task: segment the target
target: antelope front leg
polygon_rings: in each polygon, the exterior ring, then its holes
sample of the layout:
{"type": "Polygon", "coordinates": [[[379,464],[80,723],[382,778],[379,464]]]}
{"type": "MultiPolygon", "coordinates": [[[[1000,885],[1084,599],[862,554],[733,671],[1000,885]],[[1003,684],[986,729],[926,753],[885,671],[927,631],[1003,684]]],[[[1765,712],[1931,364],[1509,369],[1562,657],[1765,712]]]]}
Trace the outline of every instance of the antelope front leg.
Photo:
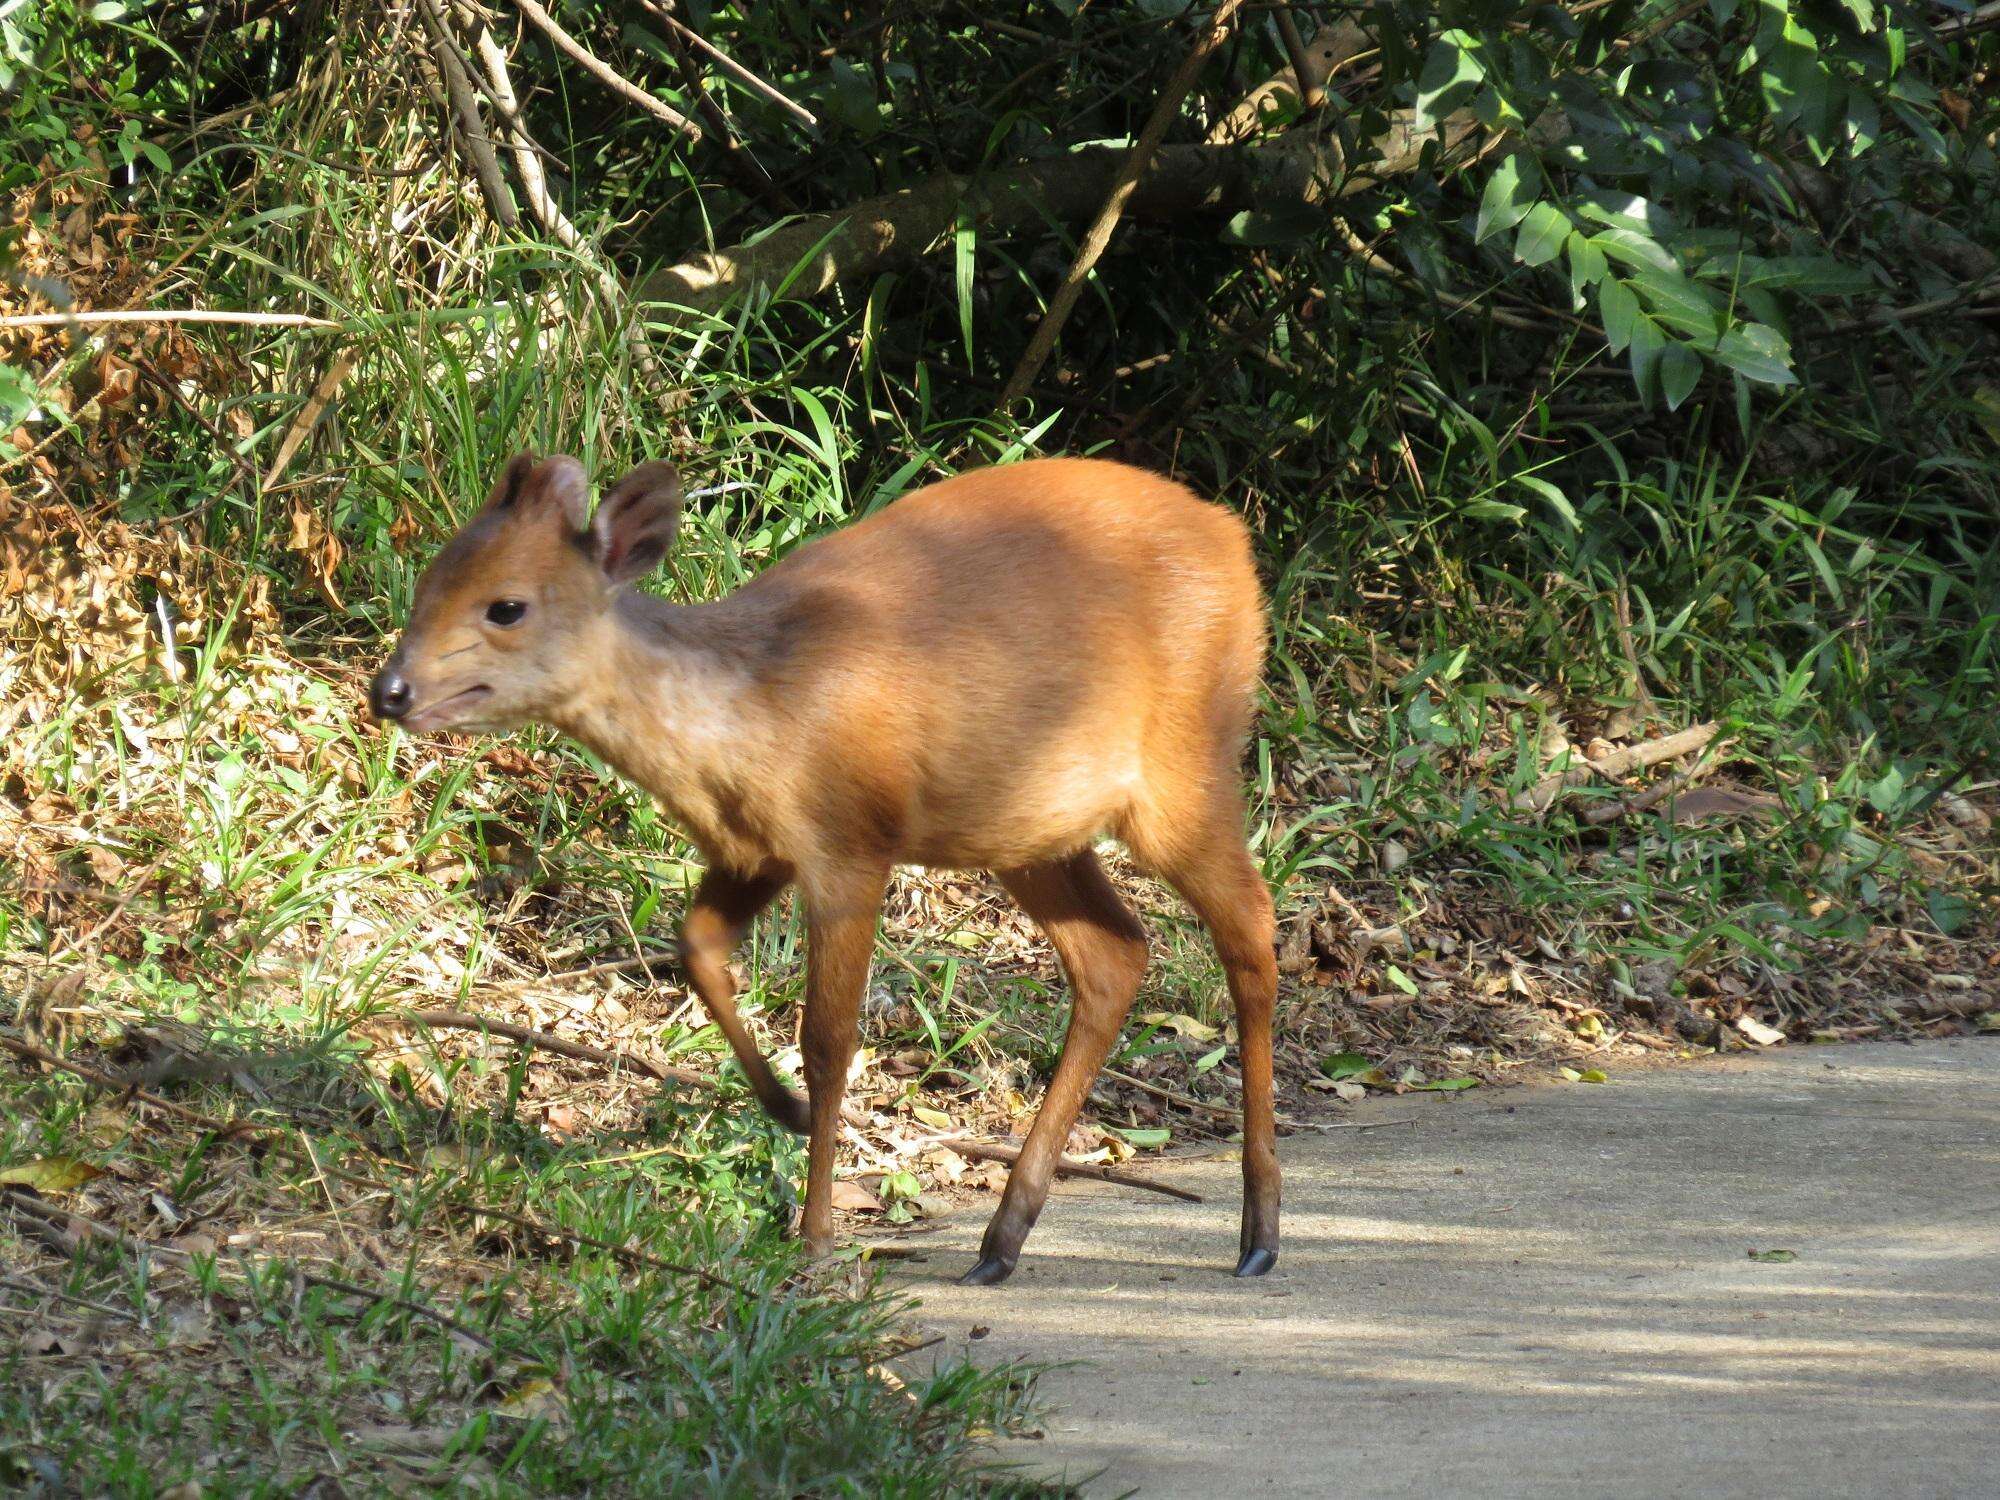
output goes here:
{"type": "Polygon", "coordinates": [[[806,1104],[776,1079],[735,1005],[736,984],[728,969],[729,958],[754,918],[790,880],[790,871],[776,868],[753,877],[738,876],[716,867],[706,872],[684,918],[681,936],[682,962],[693,988],[726,1038],[737,1061],[766,1112],[791,1130],[802,1134],[809,1128],[806,1104]]]}
{"type": "Polygon", "coordinates": [[[857,1041],[858,1020],[887,873],[882,870],[854,873],[806,892],[808,937],[807,984],[801,1043],[810,1111],[809,1173],[801,1233],[810,1254],[820,1257],[834,1249],[831,1201],[833,1173],[844,1092],[857,1041]]]}

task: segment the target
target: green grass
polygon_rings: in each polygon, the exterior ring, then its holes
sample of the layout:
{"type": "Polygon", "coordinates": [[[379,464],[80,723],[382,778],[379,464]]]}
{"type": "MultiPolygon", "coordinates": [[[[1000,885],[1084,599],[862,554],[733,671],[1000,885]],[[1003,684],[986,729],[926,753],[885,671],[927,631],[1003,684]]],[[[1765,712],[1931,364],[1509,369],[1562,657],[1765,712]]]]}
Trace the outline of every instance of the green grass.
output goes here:
{"type": "MultiPolygon", "coordinates": [[[[409,1485],[485,1493],[918,1494],[989,1488],[968,1456],[968,1436],[1025,1418],[1023,1378],[914,1355],[897,1381],[882,1366],[901,1347],[899,1302],[800,1279],[796,1255],[779,1238],[769,1155],[733,1114],[664,1109],[618,1151],[610,1137],[557,1147],[500,1109],[455,1128],[357,1080],[349,1088],[404,1118],[375,1132],[429,1141],[385,1191],[356,1193],[317,1172],[369,1161],[339,1130],[313,1129],[308,1169],[282,1152],[254,1161],[237,1144],[164,1137],[58,1079],[10,1089],[9,1128],[0,1153],[17,1162],[77,1153],[81,1140],[107,1176],[91,1186],[92,1213],[120,1218],[141,1198],[156,1220],[215,1224],[175,1234],[159,1258],[89,1247],[46,1284],[73,1303],[8,1282],[10,1351],[0,1362],[1,1459],[13,1483],[60,1474],[58,1488],[125,1495],[163,1494],[188,1481],[241,1494],[293,1494],[316,1475],[336,1475],[356,1493],[409,1485]],[[696,1264],[728,1286],[540,1240],[480,1213],[512,1204],[594,1239],[696,1264]],[[396,1305],[300,1284],[291,1267],[325,1257],[380,1294],[420,1300],[457,1321],[449,1328],[396,1305]],[[663,1135],[677,1143],[669,1154],[644,1148],[663,1135]]],[[[331,1091],[325,1061],[279,1083],[284,1094],[331,1091]]]]}

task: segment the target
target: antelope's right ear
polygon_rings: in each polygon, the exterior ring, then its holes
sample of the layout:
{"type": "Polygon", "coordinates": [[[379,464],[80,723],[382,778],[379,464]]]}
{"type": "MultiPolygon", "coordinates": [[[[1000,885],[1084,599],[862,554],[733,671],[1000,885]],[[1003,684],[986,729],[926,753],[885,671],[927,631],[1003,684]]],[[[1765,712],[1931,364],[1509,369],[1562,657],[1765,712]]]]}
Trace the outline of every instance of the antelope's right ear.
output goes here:
{"type": "Polygon", "coordinates": [[[677,469],[671,464],[656,461],[633,468],[600,500],[583,541],[610,583],[622,584],[646,575],[664,559],[677,533],[682,505],[682,489],[677,469]]]}
{"type": "Polygon", "coordinates": [[[588,482],[582,463],[573,457],[560,455],[543,460],[526,450],[511,459],[486,501],[486,511],[527,511],[552,505],[574,531],[583,529],[588,508],[588,482]]]}

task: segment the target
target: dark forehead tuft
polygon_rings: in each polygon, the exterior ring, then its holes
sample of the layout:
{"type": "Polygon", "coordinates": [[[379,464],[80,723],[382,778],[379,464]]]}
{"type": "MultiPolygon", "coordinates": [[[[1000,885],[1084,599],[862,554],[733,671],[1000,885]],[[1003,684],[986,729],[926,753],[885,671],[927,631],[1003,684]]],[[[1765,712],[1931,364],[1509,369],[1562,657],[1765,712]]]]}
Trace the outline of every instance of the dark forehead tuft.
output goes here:
{"type": "Polygon", "coordinates": [[[488,511],[478,515],[450,539],[437,555],[434,567],[463,567],[498,542],[506,528],[507,516],[500,512],[488,511]]]}
{"type": "Polygon", "coordinates": [[[486,511],[477,516],[450,539],[438,552],[425,571],[418,585],[419,599],[434,597],[442,588],[478,579],[504,544],[511,517],[503,512],[486,511]]]}

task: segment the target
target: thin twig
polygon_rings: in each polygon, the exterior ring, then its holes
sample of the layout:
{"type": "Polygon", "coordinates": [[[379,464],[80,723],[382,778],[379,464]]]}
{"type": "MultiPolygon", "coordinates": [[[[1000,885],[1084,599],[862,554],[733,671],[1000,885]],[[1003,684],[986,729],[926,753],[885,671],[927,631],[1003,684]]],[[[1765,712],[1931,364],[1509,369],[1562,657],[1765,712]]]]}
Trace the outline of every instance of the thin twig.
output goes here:
{"type": "Polygon", "coordinates": [[[1801,340],[1838,337],[1885,328],[1957,310],[1969,303],[1983,299],[2000,284],[2000,270],[1994,270],[1948,293],[1900,308],[1881,310],[1859,318],[1831,324],[1819,329],[1804,329],[1800,331],[1801,340]]]}
{"type": "Polygon", "coordinates": [[[1206,62],[1225,40],[1242,0],[1220,0],[1199,38],[1161,94],[1137,141],[1123,162],[1101,209],[1086,233],[1066,277],[1057,290],[998,401],[999,411],[1006,412],[1034,385],[1076,303],[1093,268],[1102,255],[1136,186],[1206,62]]]}
{"type": "Polygon", "coordinates": [[[1416,1123],[1416,1116],[1407,1116],[1378,1121],[1340,1122],[1309,1122],[1301,1124],[1297,1128],[1308,1131],[1319,1132],[1339,1130],[1357,1130],[1362,1131],[1406,1125],[1416,1123]]]}
{"type": "Polygon", "coordinates": [[[714,1089],[718,1081],[709,1075],[656,1062],[633,1053],[602,1049],[520,1025],[467,1012],[425,1009],[386,1012],[383,1017],[435,1029],[452,1029],[486,1032],[563,1056],[636,1072],[659,1081],[690,1087],[714,1089]]]}
{"type": "MultiPolygon", "coordinates": [[[[1077,1161],[1065,1155],[1058,1155],[1055,1165],[1056,1175],[1063,1177],[1086,1177],[1158,1193],[1188,1202],[1199,1203],[1204,1201],[1200,1196],[1187,1190],[1098,1164],[1077,1161]]],[[[945,1139],[937,1143],[943,1148],[973,1160],[984,1160],[1012,1164],[1018,1161],[1022,1148],[1006,1144],[945,1139]]]]}
{"type": "Polygon", "coordinates": [[[1230,1107],[1211,1104],[1106,1066],[1099,1070],[1102,1075],[1182,1107],[1204,1112],[1223,1120],[1240,1123],[1242,1118],[1241,1111],[1230,1107]]]}
{"type": "Polygon", "coordinates": [[[653,0],[640,0],[641,6],[661,23],[706,55],[724,71],[809,128],[816,130],[820,127],[816,116],[784,94],[774,86],[723,52],[693,28],[687,25],[653,0]]]}
{"type": "Polygon", "coordinates": [[[655,15],[655,26],[673,56],[687,93],[723,151],[722,163],[754,197],[766,197],[786,214],[799,212],[798,204],[739,137],[726,112],[705,86],[703,75],[684,36],[668,20],[655,15]]]}
{"type": "Polygon", "coordinates": [[[142,1321],[139,1315],[130,1310],[82,1297],[56,1288],[43,1286],[37,1283],[0,1274],[0,1285],[31,1295],[50,1297],[104,1315],[136,1322],[142,1321]]]}
{"type": "Polygon", "coordinates": [[[513,0],[515,7],[562,51],[611,91],[680,131],[694,141],[702,140],[705,134],[699,125],[649,92],[633,83],[591,52],[561,26],[549,12],[534,0],[513,0]]]}

